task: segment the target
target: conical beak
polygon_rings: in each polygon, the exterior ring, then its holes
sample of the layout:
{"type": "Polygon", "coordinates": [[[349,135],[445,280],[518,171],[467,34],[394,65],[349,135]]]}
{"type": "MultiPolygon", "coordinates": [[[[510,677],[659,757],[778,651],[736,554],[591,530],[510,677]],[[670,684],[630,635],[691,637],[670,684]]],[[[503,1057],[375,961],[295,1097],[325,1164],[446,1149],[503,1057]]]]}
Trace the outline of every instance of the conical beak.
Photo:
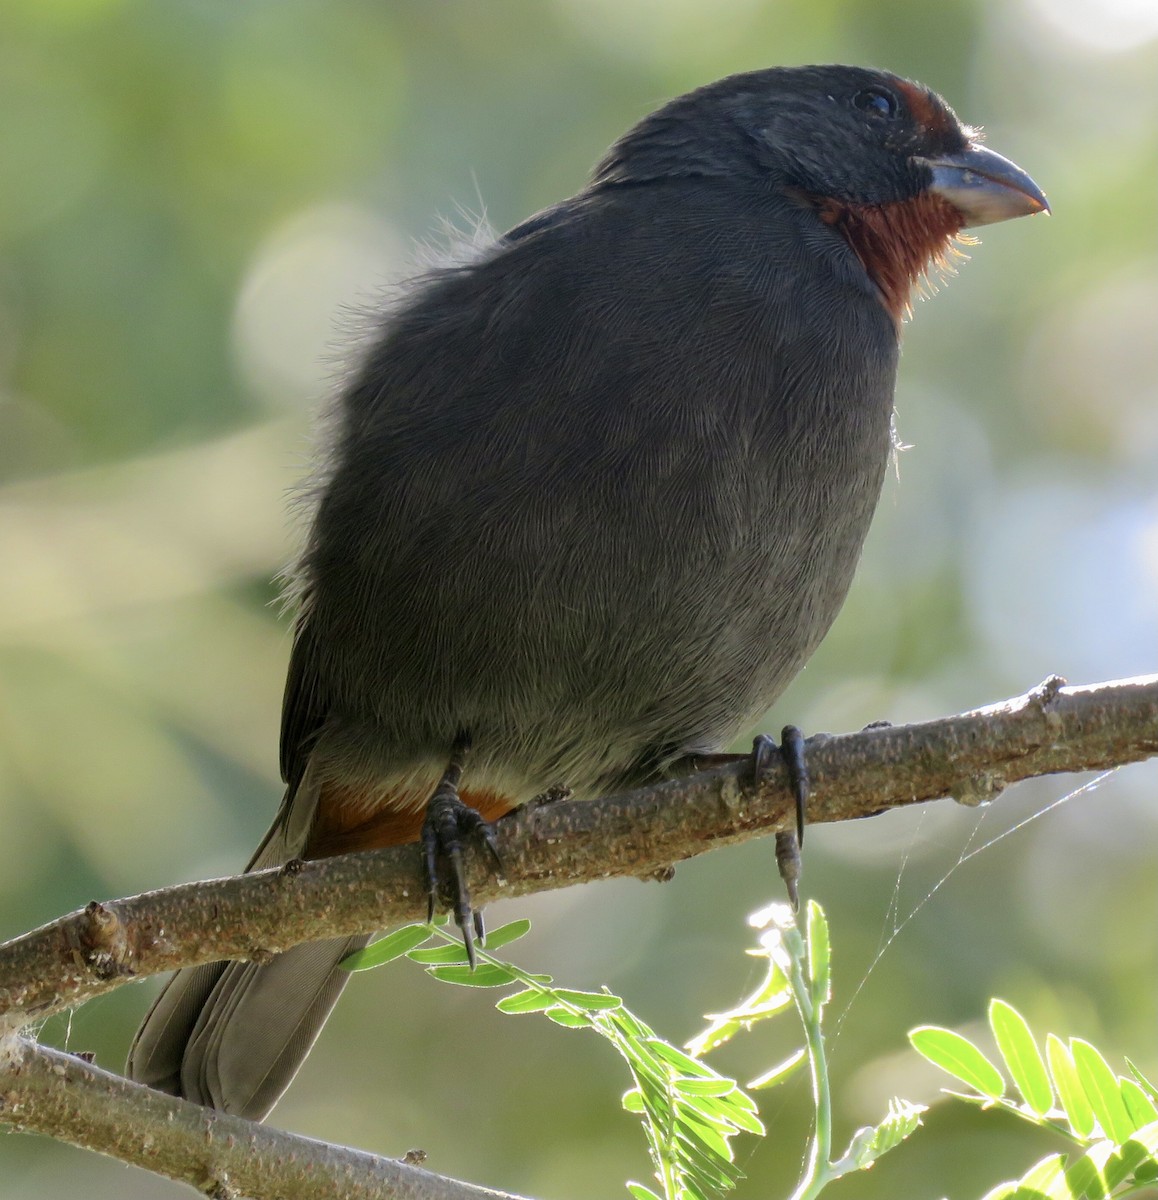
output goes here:
{"type": "Polygon", "coordinates": [[[962,152],[935,158],[918,158],[914,160],[927,168],[931,177],[927,190],[946,199],[964,216],[964,228],[975,227],[1050,210],[1046,197],[1030,176],[1009,160],[989,149],[975,145],[962,152]]]}

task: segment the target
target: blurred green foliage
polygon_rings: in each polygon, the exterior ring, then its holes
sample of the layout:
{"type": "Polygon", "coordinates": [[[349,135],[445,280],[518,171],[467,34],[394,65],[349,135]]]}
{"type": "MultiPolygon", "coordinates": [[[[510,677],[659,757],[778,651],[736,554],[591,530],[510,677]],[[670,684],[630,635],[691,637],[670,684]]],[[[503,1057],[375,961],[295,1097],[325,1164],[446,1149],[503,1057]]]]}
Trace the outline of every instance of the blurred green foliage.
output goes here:
{"type": "MultiPolygon", "coordinates": [[[[499,229],[575,189],[607,143],[663,98],[726,73],[780,62],[851,61],[885,66],[932,84],[1048,190],[1055,216],[991,230],[946,294],[916,305],[898,388],[899,480],[890,480],[851,601],[815,660],[767,720],[818,730],[936,715],[1016,693],[1056,670],[1079,682],[1154,670],[1158,659],[1158,243],[1158,15],[1145,0],[447,0],[166,0],[0,0],[0,936],[9,936],[87,901],[237,868],[277,805],[276,729],[288,634],[270,581],[296,542],[285,496],[307,469],[311,410],[327,394],[359,318],[411,265],[416,244],[482,208],[499,229]]],[[[832,1058],[839,1139],[898,1093],[922,1100],[902,1037],[911,1024],[978,1021],[988,995],[1005,994],[1036,1024],[1066,1027],[1155,1071],[1155,768],[1129,768],[974,857],[924,900],[958,859],[1067,793],[1068,779],[1027,784],[980,815],[948,804],[810,833],[806,885],[825,905],[846,949],[834,1014],[847,1007],[832,1058]]],[[[619,1110],[616,1063],[557,1030],[501,1021],[484,996],[384,974],[357,979],[275,1121],[393,1155],[422,1145],[433,1169],[553,1200],[609,1195],[644,1168],[633,1122],[619,1110]]],[[[580,987],[606,983],[668,1038],[679,1040],[742,989],[743,914],[776,893],[771,845],[750,845],[685,865],[668,887],[618,882],[501,906],[491,919],[535,918],[522,960],[580,987]]],[[[921,1137],[845,1187],[844,1196],[977,1195],[1026,1160],[1022,1136],[967,1111],[936,1109],[921,1137]]],[[[2,1198],[181,1196],[113,1163],[28,1138],[0,1140],[2,1198]]],[[[118,1069],[149,983],[90,1005],[45,1034],[118,1069]]],[[[799,1166],[761,1148],[744,1166],[750,1195],[785,1193],[799,1166]]],[[[763,1115],[800,1145],[809,1105],[787,1085],[763,1115]]]]}

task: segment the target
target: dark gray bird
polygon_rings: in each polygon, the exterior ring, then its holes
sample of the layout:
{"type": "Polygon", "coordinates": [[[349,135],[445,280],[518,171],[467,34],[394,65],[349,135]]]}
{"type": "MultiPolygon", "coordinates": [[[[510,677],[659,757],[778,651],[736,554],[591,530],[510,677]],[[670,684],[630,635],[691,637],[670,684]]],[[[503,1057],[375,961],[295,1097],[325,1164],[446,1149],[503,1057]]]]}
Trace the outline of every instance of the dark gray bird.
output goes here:
{"type": "MultiPolygon", "coordinates": [[[[846,596],[887,467],[900,323],[912,287],[962,228],[1047,210],[1046,199],[1026,173],[980,144],[939,97],[915,83],[875,70],[831,66],[763,70],[727,78],[671,101],[614,144],[583,191],[503,235],[467,265],[432,271],[387,318],[341,398],[340,420],[297,579],[301,603],[285,698],[281,750],[286,800],[249,868],[419,840],[425,819],[428,855],[455,857],[459,840],[554,784],[587,798],[657,776],[697,753],[719,751],[764,713],[815,650],[846,596]]],[[[260,1119],[271,1109],[306,1055],[346,980],[337,965],[360,939],[301,945],[266,965],[227,963],[178,972],[147,1017],[129,1055],[133,1078],[212,1107],[260,1119]]],[[[458,918],[470,928],[469,898],[459,895],[458,918]]]]}

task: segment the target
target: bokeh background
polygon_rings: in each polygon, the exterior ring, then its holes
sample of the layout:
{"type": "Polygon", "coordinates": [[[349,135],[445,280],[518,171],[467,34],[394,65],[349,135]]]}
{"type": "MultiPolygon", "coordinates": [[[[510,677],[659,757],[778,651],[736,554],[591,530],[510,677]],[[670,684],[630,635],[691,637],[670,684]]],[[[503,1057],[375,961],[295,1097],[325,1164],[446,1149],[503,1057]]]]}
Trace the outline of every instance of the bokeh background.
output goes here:
{"type": "MultiPolygon", "coordinates": [[[[88,901],[230,871],[244,862],[279,801],[275,741],[288,634],[272,580],[299,536],[286,499],[310,460],[311,413],[332,388],[351,329],[426,243],[483,211],[500,230],[577,188],[605,145],[661,100],[721,75],[775,63],[845,61],[885,66],[932,84],[1048,190],[1055,216],[993,227],[944,295],[918,304],[906,340],[897,405],[905,451],[886,491],[850,602],[820,652],[765,724],[834,730],[941,715],[1018,693],[1055,670],[1080,683],[1158,670],[1158,10],[1153,0],[945,0],[246,0],[4,0],[0,7],[0,936],[10,936],[88,901]]],[[[937,1085],[905,1052],[904,1031],[925,1020],[972,1028],[995,992],[1017,1003],[1037,1025],[1082,1035],[1157,1071],[1158,764],[1127,768],[1061,804],[1082,779],[1058,778],[1022,786],[982,813],[947,803],[809,834],[806,883],[833,920],[837,972],[839,1139],[881,1114],[891,1093],[929,1100],[937,1085]]],[[[433,1169],[550,1200],[622,1195],[622,1180],[649,1175],[642,1135],[617,1103],[627,1078],[609,1047],[533,1018],[500,1017],[489,994],[437,985],[408,963],[357,979],[274,1121],[292,1129],[394,1155],[422,1146],[433,1169]]],[[[527,913],[536,924],[518,959],[578,987],[608,984],[666,1036],[682,1040],[753,980],[744,915],[779,894],[768,842],[690,862],[667,887],[617,881],[499,907],[491,922],[527,913]]],[[[842,1187],[845,1197],[974,1196],[1030,1163],[1023,1130],[943,1105],[911,1145],[842,1187]]],[[[189,1193],[100,1158],[34,1138],[0,1139],[0,1199],[169,1197],[189,1193]]],[[[741,1148],[749,1196],[785,1195],[797,1173],[808,1108],[801,1081],[764,1099],[771,1139],[741,1148]]],[[[126,988],[48,1026],[44,1035],[116,1069],[156,984],[126,988]]],[[[746,1079],[776,1061],[793,1043],[789,1019],[718,1059],[746,1079]]]]}

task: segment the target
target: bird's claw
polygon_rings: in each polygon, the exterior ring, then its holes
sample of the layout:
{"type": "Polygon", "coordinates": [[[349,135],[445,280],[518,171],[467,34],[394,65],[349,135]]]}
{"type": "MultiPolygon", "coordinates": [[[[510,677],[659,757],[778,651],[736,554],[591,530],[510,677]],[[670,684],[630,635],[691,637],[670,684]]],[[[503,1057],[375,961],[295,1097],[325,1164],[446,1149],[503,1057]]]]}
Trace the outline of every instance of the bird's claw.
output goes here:
{"type": "Polygon", "coordinates": [[[456,779],[448,771],[428,803],[421,833],[421,841],[428,902],[428,921],[433,920],[443,879],[439,875],[439,859],[449,862],[449,883],[453,885],[453,904],[455,920],[462,933],[471,970],[477,966],[474,938],[481,942],[486,937],[482,913],[473,907],[466,879],[462,847],[471,839],[479,840],[488,848],[497,868],[501,869],[501,861],[492,827],[482,816],[459,798],[456,779]]]}
{"type": "Polygon", "coordinates": [[[793,912],[799,911],[799,881],[802,870],[800,847],[795,831],[785,831],[775,834],[775,854],[778,872],[785,886],[793,912]]]}
{"type": "Polygon", "coordinates": [[[794,911],[799,905],[798,883],[801,872],[801,848],[803,844],[810,784],[804,750],[805,744],[800,728],[790,725],[783,728],[779,747],[767,734],[760,734],[754,740],[752,752],[753,776],[758,780],[771,764],[773,755],[779,755],[785,764],[795,802],[796,825],[794,830],[776,834],[776,856],[779,874],[784,882],[794,911]]]}
{"type": "Polygon", "coordinates": [[[810,782],[805,753],[805,741],[801,731],[797,726],[789,725],[783,728],[781,738],[780,753],[785,763],[794,797],[796,813],[796,834],[799,846],[803,846],[810,782]]]}

